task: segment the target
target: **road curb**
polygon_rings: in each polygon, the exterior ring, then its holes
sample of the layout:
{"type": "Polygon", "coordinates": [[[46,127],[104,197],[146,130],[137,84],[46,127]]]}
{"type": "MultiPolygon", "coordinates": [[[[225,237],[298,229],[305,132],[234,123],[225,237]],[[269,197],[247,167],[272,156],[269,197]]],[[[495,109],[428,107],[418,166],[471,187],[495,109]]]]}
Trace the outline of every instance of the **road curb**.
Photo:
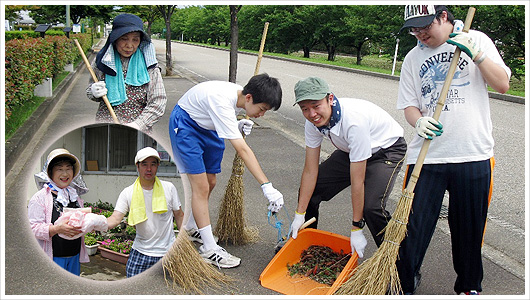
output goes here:
{"type": "MultiPolygon", "coordinates": [[[[273,56],[269,55],[262,55],[267,58],[309,65],[333,69],[347,72],[360,74],[370,76],[399,81],[399,76],[368,71],[339,66],[330,65],[326,64],[293,59],[273,56]]],[[[525,97],[502,94],[495,92],[489,92],[489,97],[500,100],[522,104],[525,104],[525,97]]],[[[215,49],[225,51],[231,51],[228,49],[226,49],[208,46],[209,45],[200,45],[185,43],[178,41],[171,41],[173,42],[196,46],[201,47],[215,49]]],[[[259,54],[238,50],[238,53],[257,56],[259,54]]]]}

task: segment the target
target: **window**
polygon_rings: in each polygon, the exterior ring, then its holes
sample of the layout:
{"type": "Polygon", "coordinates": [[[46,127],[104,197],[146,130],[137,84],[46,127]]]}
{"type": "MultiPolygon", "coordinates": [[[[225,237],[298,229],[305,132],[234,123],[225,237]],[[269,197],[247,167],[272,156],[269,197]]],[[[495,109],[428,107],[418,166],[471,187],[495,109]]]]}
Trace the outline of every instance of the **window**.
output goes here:
{"type": "Polygon", "coordinates": [[[103,173],[114,174],[118,173],[123,174],[136,174],[136,167],[134,163],[134,159],[138,150],[145,147],[152,147],[158,150],[161,160],[161,164],[158,171],[158,175],[176,175],[177,169],[168,152],[153,139],[147,135],[132,128],[115,124],[105,124],[101,125],[96,125],[83,128],[83,157],[82,161],[85,162],[83,168],[84,172],[88,174],[103,173]]]}

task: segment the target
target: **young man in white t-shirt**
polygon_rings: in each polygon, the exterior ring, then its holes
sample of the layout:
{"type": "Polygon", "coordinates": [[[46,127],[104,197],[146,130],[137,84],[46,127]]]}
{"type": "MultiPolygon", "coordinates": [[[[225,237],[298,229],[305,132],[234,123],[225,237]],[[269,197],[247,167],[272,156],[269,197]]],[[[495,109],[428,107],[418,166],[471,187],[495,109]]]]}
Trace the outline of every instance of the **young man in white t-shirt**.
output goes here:
{"type": "Polygon", "coordinates": [[[124,189],[120,194],[113,213],[107,220],[109,230],[116,227],[129,212],[128,223],[136,227],[136,234],[126,266],[126,276],[131,277],[145,271],[161,259],[170,248],[176,238],[174,231],[173,221],[175,220],[178,228],[182,227],[183,213],[176,188],[171,182],[159,180],[156,175],[160,161],[159,152],[149,146],[138,151],[135,160],[139,175],[134,184],[124,189]]]}
{"type": "Polygon", "coordinates": [[[237,114],[244,109],[249,117],[256,118],[263,116],[270,109],[277,110],[281,104],[282,91],[278,80],[265,74],[252,76],[245,87],[230,82],[216,81],[209,81],[198,84],[190,89],[180,98],[171,115],[169,123],[169,132],[174,156],[178,169],[182,176],[187,207],[188,203],[187,184],[191,186],[191,202],[192,212],[184,226],[192,237],[203,244],[199,249],[200,255],[208,262],[222,268],[231,268],[240,265],[240,258],[233,256],[217,244],[211,228],[208,205],[209,197],[216,183],[216,174],[221,172],[221,163],[225,146],[224,139],[228,139],[251,173],[261,185],[264,195],[269,202],[269,211],[278,212],[283,205],[283,195],[273,187],[262,170],[253,152],[243,139],[242,132],[248,135],[254,122],[246,119],[237,120],[237,114]]]}
{"type": "Polygon", "coordinates": [[[319,206],[322,201],[329,201],[337,194],[351,185],[351,198],[352,206],[350,239],[352,252],[356,251],[361,259],[367,242],[362,231],[366,222],[377,245],[381,245],[383,236],[380,232],[387,225],[390,214],[385,209],[387,201],[403,162],[407,146],[403,136],[403,128],[383,109],[366,100],[347,98],[336,98],[325,81],[318,77],[309,77],[298,82],[295,86],[295,100],[306,119],[305,128],[306,156],[299,193],[298,204],[291,227],[293,238],[297,238],[298,230],[306,220],[316,216],[317,221],[309,226],[316,228],[319,217],[319,206]],[[337,148],[328,159],[319,165],[321,144],[325,136],[337,148]]]}
{"type": "Polygon", "coordinates": [[[506,66],[491,39],[482,32],[471,30],[467,33],[460,32],[463,26],[443,5],[406,5],[405,10],[405,22],[401,30],[406,29],[417,38],[418,44],[406,56],[402,65],[397,104],[397,109],[403,109],[407,122],[416,128],[418,135],[410,142],[407,157],[407,173],[405,179],[407,183],[425,138],[432,140],[414,191],[414,198],[408,224],[407,236],[401,244],[397,263],[402,289],[405,294],[413,294],[418,285],[421,265],[436,226],[445,192],[449,192],[449,224],[451,231],[453,265],[457,276],[454,287],[456,294],[479,294],[482,290],[481,283],[483,276],[481,249],[488,207],[491,197],[493,168],[494,164],[492,126],[487,85],[504,94],[509,88],[510,69],[506,66]],[[462,53],[438,123],[432,116],[455,50],[455,45],[461,49],[462,53]]]}

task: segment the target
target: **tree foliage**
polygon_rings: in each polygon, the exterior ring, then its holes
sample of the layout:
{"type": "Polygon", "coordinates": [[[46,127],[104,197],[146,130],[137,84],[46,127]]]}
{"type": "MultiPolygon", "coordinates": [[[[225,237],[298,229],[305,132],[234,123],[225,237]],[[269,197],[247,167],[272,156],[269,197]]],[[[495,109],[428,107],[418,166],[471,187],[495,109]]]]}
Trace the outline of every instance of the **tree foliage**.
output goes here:
{"type": "MultiPolygon", "coordinates": [[[[399,38],[398,58],[402,59],[417,43],[416,39],[405,32],[399,31],[403,23],[404,5],[243,5],[238,13],[238,25],[239,29],[238,46],[245,49],[258,50],[264,22],[270,23],[265,51],[281,53],[286,53],[302,51],[305,58],[309,57],[312,51],[325,51],[329,60],[334,60],[337,53],[353,55],[357,58],[357,64],[361,64],[363,56],[375,53],[386,55],[391,58],[399,38]]],[[[169,17],[167,25],[150,5],[130,5],[121,9],[138,15],[147,22],[153,33],[167,34],[173,39],[221,45],[230,45],[230,5],[178,6],[169,17]]],[[[525,7],[521,5],[478,5],[472,28],[484,32],[494,41],[505,61],[517,78],[524,74],[525,32],[525,7]]],[[[44,5],[32,10],[32,18],[41,23],[61,22],[64,18],[64,6],[44,5]]],[[[74,22],[80,18],[105,16],[102,19],[108,19],[109,6],[71,6],[71,15],[74,22]]],[[[464,21],[469,5],[447,5],[448,9],[459,19],[464,21]]]]}
{"type": "MultiPolygon", "coordinates": [[[[114,5],[70,5],[70,18],[73,23],[76,24],[80,23],[82,19],[88,19],[93,18],[105,22],[109,22],[114,16],[114,5]]],[[[66,16],[66,5],[42,5],[40,6],[32,6],[29,16],[39,24],[50,24],[55,25],[60,23],[64,23],[66,16]]]]}

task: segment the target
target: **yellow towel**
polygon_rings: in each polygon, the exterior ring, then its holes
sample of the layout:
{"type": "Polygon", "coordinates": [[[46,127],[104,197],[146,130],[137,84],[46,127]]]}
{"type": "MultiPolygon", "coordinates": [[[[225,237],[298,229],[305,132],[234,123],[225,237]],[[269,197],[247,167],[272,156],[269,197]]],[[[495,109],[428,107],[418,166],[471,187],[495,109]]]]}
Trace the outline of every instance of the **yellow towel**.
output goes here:
{"type": "MultiPolygon", "coordinates": [[[[143,222],[147,220],[145,204],[143,190],[141,186],[139,178],[138,177],[134,184],[130,210],[129,209],[128,224],[133,225],[143,222]]],[[[159,214],[167,212],[167,204],[163,187],[158,177],[155,177],[155,183],[153,188],[152,207],[152,211],[159,214]]]]}

